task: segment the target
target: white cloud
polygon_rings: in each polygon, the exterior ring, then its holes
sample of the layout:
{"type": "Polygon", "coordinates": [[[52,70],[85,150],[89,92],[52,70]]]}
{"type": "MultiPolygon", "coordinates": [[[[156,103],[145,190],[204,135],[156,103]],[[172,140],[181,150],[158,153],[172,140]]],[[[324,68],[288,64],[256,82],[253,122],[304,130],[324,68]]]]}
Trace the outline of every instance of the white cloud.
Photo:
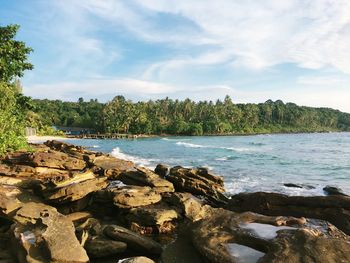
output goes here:
{"type": "MultiPolygon", "coordinates": [[[[280,1],[276,0],[256,1],[211,0],[195,1],[179,0],[175,1],[153,0],[145,1],[139,0],[138,3],[155,12],[178,14],[191,20],[201,28],[205,37],[211,39],[211,43],[215,43],[227,57],[223,60],[212,60],[212,65],[226,61],[232,61],[235,66],[253,69],[261,69],[283,63],[295,63],[304,68],[317,69],[328,67],[332,67],[344,73],[350,74],[350,53],[347,49],[350,45],[350,0],[292,0],[280,1]]],[[[183,60],[181,64],[191,66],[194,60],[198,61],[198,57],[183,60]]],[[[173,65],[174,59],[162,62],[163,66],[173,65]]],[[[189,42],[192,36],[188,36],[189,42]]],[[[208,55],[204,53],[200,57],[208,55]]]]}
{"type": "Polygon", "coordinates": [[[36,98],[61,99],[62,100],[75,100],[80,97],[91,98],[108,98],[108,100],[112,99],[114,96],[119,95],[133,96],[136,94],[139,96],[150,96],[158,94],[163,94],[172,93],[178,89],[169,85],[135,79],[101,79],[90,79],[79,82],[66,82],[51,84],[39,84],[28,86],[24,86],[24,91],[26,95],[36,98]]]}

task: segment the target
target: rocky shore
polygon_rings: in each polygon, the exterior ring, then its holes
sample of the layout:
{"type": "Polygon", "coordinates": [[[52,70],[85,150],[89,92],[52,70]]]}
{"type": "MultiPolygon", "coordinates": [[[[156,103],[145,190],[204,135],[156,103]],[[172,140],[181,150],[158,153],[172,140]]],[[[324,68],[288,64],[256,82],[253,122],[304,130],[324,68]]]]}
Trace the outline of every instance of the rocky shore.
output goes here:
{"type": "Polygon", "coordinates": [[[305,262],[350,262],[350,197],[331,187],[327,188],[328,196],[316,196],[312,197],[290,196],[274,193],[243,193],[229,197],[225,193],[223,178],[213,174],[204,168],[169,167],[163,164],[158,165],[154,171],[143,167],[137,167],[134,163],[58,141],[48,141],[43,144],[32,145],[33,152],[17,152],[9,154],[0,160],[0,262],[131,262],[136,263],[167,262],[233,262],[305,262]]]}

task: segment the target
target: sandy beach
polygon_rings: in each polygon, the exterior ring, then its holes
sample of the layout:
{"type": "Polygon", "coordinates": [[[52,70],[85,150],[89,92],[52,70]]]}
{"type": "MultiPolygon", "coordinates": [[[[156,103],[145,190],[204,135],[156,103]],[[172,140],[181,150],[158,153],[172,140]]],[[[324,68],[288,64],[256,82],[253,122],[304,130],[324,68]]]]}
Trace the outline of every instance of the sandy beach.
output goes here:
{"type": "Polygon", "coordinates": [[[60,136],[27,136],[26,138],[29,143],[42,143],[48,140],[58,140],[63,141],[70,140],[70,138],[68,138],[60,136]]]}

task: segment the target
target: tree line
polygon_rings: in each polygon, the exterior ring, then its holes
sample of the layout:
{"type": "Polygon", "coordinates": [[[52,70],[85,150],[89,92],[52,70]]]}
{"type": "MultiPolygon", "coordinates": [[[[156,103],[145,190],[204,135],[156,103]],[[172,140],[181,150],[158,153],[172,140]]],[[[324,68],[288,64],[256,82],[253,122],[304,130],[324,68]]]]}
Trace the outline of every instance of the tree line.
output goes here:
{"type": "Polygon", "coordinates": [[[111,133],[154,134],[187,135],[207,135],[271,133],[286,132],[311,132],[334,131],[350,131],[350,114],[327,108],[316,108],[301,106],[291,103],[285,103],[280,100],[274,101],[269,100],[263,103],[255,104],[249,103],[245,104],[235,103],[227,95],[224,100],[195,102],[189,99],[182,100],[165,99],[134,102],[126,99],[122,96],[117,96],[107,103],[100,103],[96,99],[86,102],[81,98],[76,102],[65,102],[58,100],[53,101],[47,100],[33,100],[34,109],[33,113],[37,115],[41,123],[48,125],[79,127],[91,128],[98,132],[111,133]]]}

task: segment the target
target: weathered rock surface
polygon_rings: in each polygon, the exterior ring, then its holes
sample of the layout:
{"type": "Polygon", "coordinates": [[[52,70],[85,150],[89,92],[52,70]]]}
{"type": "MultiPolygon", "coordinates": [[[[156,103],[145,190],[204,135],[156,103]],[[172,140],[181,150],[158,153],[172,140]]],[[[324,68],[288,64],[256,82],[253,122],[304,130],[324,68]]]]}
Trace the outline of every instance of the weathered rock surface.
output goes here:
{"type": "Polygon", "coordinates": [[[85,251],[78,241],[75,235],[73,223],[64,216],[57,212],[55,208],[42,204],[30,202],[32,203],[27,203],[19,210],[17,212],[14,218],[17,223],[14,227],[13,232],[18,246],[22,251],[18,254],[20,262],[35,262],[39,261],[44,262],[88,262],[89,259],[85,251]]]}
{"type": "Polygon", "coordinates": [[[131,208],[153,204],[158,203],[161,199],[161,195],[156,192],[149,187],[131,186],[124,186],[124,187],[108,190],[114,194],[113,200],[114,204],[118,207],[123,208],[131,208]]]}
{"type": "Polygon", "coordinates": [[[217,209],[209,217],[195,224],[193,229],[192,240],[195,246],[201,254],[211,262],[230,263],[240,262],[249,259],[249,262],[288,262],[293,263],[304,262],[308,263],[315,262],[348,262],[350,259],[350,244],[348,241],[348,237],[344,239],[337,239],[321,231],[318,226],[306,225],[304,219],[275,217],[264,216],[247,212],[247,213],[238,214],[222,209],[217,209]]]}
{"type": "Polygon", "coordinates": [[[258,192],[256,193],[243,193],[232,196],[226,208],[233,211],[240,212],[249,211],[256,212],[261,214],[278,216],[279,215],[288,216],[305,217],[325,220],[331,223],[349,235],[350,233],[350,197],[346,196],[312,196],[308,197],[300,196],[291,196],[275,193],[270,193],[258,192]]]}
{"type": "Polygon", "coordinates": [[[171,193],[165,197],[165,201],[172,205],[173,205],[178,208],[180,213],[184,216],[191,221],[197,221],[204,218],[208,212],[208,211],[211,207],[206,205],[199,199],[189,193],[171,193]]]}
{"type": "Polygon", "coordinates": [[[105,227],[104,230],[105,235],[117,241],[125,242],[129,248],[142,253],[151,254],[159,254],[162,252],[162,248],[160,244],[149,238],[145,237],[142,236],[134,232],[122,227],[114,225],[110,225],[105,227]]]}
{"type": "Polygon", "coordinates": [[[31,153],[23,152],[8,154],[5,159],[5,162],[13,165],[16,164],[23,165],[27,165],[35,167],[44,167],[67,170],[80,170],[85,169],[86,165],[85,161],[77,158],[71,157],[64,153],[55,151],[51,151],[47,152],[37,152],[31,153]]]}
{"type": "Polygon", "coordinates": [[[170,173],[167,177],[168,180],[172,182],[176,190],[182,192],[188,192],[196,195],[200,195],[204,196],[209,199],[215,203],[222,204],[227,202],[227,197],[223,193],[225,192],[223,178],[209,173],[207,169],[203,168],[192,169],[188,168],[184,168],[180,166],[177,166],[170,169],[170,173]]]}
{"type": "Polygon", "coordinates": [[[136,170],[133,170],[121,173],[121,175],[117,178],[120,180],[125,184],[129,185],[148,186],[152,187],[153,189],[159,193],[168,192],[174,192],[174,187],[172,183],[162,178],[157,174],[153,172],[153,171],[143,167],[137,167],[136,170]]]}
{"type": "Polygon", "coordinates": [[[105,155],[101,155],[94,158],[89,161],[91,165],[95,166],[99,172],[105,176],[106,176],[111,179],[117,179],[119,175],[123,172],[127,171],[134,168],[135,165],[132,162],[120,159],[110,156],[105,155]]]}
{"type": "Polygon", "coordinates": [[[96,178],[82,181],[78,183],[72,182],[63,186],[52,188],[48,188],[44,189],[41,193],[45,200],[56,203],[62,203],[74,201],[81,199],[90,193],[100,190],[106,187],[108,184],[105,177],[99,177],[101,178],[96,178]]]}

